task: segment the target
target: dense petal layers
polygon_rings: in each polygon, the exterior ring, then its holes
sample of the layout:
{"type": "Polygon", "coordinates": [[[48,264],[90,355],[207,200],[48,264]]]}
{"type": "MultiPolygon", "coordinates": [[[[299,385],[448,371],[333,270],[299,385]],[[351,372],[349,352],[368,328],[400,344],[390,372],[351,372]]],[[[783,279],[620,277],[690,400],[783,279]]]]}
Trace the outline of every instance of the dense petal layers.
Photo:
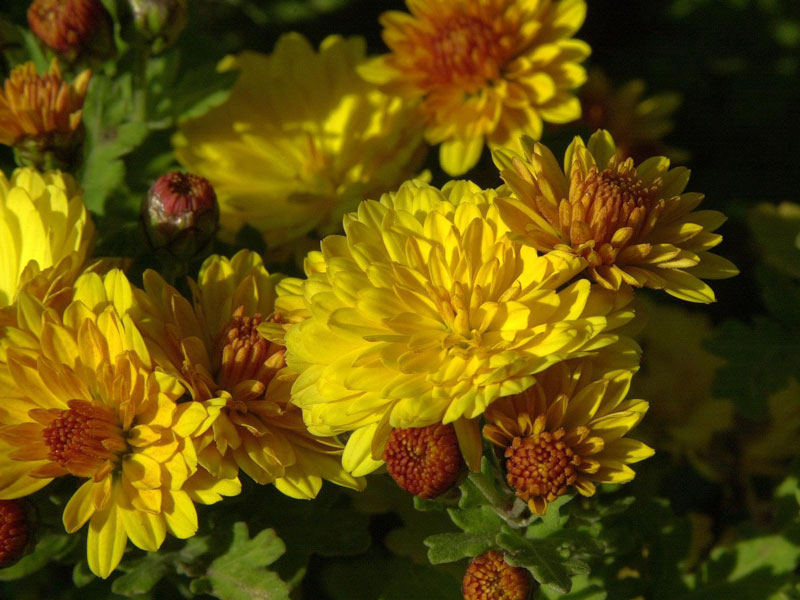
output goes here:
{"type": "Polygon", "coordinates": [[[517,144],[519,136],[526,134],[538,139],[541,135],[543,122],[564,123],[577,119],[581,113],[580,103],[571,91],[585,82],[586,74],[580,63],[591,53],[588,44],[571,38],[584,22],[586,7],[584,0],[544,0],[540,2],[517,0],[493,0],[478,2],[458,0],[431,0],[426,3],[407,0],[411,14],[393,11],[382,14],[383,38],[392,53],[371,60],[359,70],[365,78],[417,102],[426,126],[426,137],[431,144],[441,144],[440,161],[445,171],[454,176],[465,173],[479,160],[485,141],[492,146],[517,144]]]}
{"type": "Polygon", "coordinates": [[[288,280],[279,286],[278,309],[299,321],[286,334],[288,366],[300,373],[292,391],[294,402],[303,408],[308,429],[323,436],[352,431],[343,460],[349,471],[363,473],[378,467],[383,445],[392,427],[420,427],[439,422],[449,423],[477,417],[497,398],[521,392],[534,382],[534,374],[561,360],[601,348],[617,339],[607,331],[633,316],[624,308],[630,297],[627,293],[610,294],[582,280],[567,284],[585,265],[581,258],[559,251],[540,256],[535,250],[510,240],[494,203],[494,192],[485,192],[469,182],[450,182],[441,191],[418,181],[405,183],[399,191],[361,204],[358,211],[345,216],[345,236],[328,236],[306,262],[307,281],[288,280]]]}
{"type": "MultiPolygon", "coordinates": [[[[137,292],[136,320],[144,332],[147,345],[157,364],[184,384],[197,404],[206,407],[211,425],[195,441],[199,463],[216,481],[236,481],[240,469],[261,484],[273,483],[285,494],[299,498],[312,498],[318,495],[323,479],[358,489],[363,483],[343,471],[340,459],[342,446],[336,439],[309,434],[299,409],[290,402],[290,392],[295,376],[285,368],[282,317],[274,310],[275,284],[281,277],[268,273],[257,253],[241,251],[231,259],[212,255],[202,266],[196,283],[192,282],[194,301],[193,305],[154,272],[149,271],[144,275],[145,290],[137,292]],[[273,341],[264,336],[262,330],[276,332],[273,341]]],[[[197,477],[206,478],[201,471],[197,477]]]]}
{"type": "Polygon", "coordinates": [[[508,483],[536,514],[545,514],[548,505],[573,487],[584,496],[594,495],[596,483],[623,483],[632,480],[635,472],[627,465],[648,458],[654,451],[644,444],[624,436],[641,420],[648,408],[648,402],[626,398],[633,370],[610,368],[618,363],[618,357],[612,356],[620,349],[613,347],[596,358],[590,357],[564,361],[537,375],[536,385],[519,394],[499,400],[487,409],[485,416],[488,423],[483,430],[484,436],[502,450],[504,456],[508,483]]]}
{"type": "Polygon", "coordinates": [[[24,290],[17,301],[17,326],[6,328],[0,349],[0,377],[2,388],[3,425],[0,429],[0,499],[27,495],[60,476],[75,476],[86,480],[65,507],[63,519],[67,532],[76,531],[88,522],[88,565],[98,576],[107,577],[118,565],[128,539],[143,550],[156,551],[163,542],[167,531],[178,537],[191,537],[198,527],[194,506],[184,486],[198,466],[191,436],[200,433],[208,420],[205,408],[198,404],[177,402],[185,390],[176,379],[155,369],[141,336],[127,312],[133,301],[133,290],[122,272],[113,269],[103,278],[93,273],[82,275],[75,284],[73,300],[60,315],[24,290]]]}
{"type": "Polygon", "coordinates": [[[690,172],[682,167],[669,169],[670,161],[664,157],[653,157],[635,167],[632,159],[619,159],[613,139],[608,132],[601,130],[591,136],[587,144],[577,137],[567,150],[562,170],[552,153],[543,145],[527,139],[525,157],[503,148],[495,153],[495,160],[513,196],[498,200],[502,217],[517,239],[543,252],[554,250],[572,253],[586,259],[588,275],[606,289],[617,290],[624,285],[662,289],[673,296],[692,302],[706,303],[715,301],[713,290],[701,279],[719,279],[734,276],[739,272],[733,263],[708,251],[723,241],[721,236],[713,232],[725,222],[725,216],[715,210],[694,211],[703,199],[702,194],[684,192],[690,172]]]}
{"type": "Polygon", "coordinates": [[[39,172],[31,168],[19,168],[8,178],[0,172],[0,308],[8,307],[15,300],[18,290],[25,284],[35,279],[36,295],[41,298],[51,295],[53,283],[60,279],[67,279],[70,285],[86,260],[94,238],[94,227],[77,184],[70,175],[56,171],[39,172]]]}
{"type": "Polygon", "coordinates": [[[261,232],[270,248],[314,231],[320,235],[339,230],[342,215],[367,196],[376,195],[393,188],[417,170],[425,152],[420,128],[411,110],[400,98],[386,94],[359,78],[355,67],[365,59],[365,44],[360,38],[327,37],[317,51],[299,33],[281,36],[271,56],[248,51],[225,59],[218,65],[221,71],[238,70],[240,74],[228,100],[202,117],[183,124],[174,140],[177,157],[188,169],[209,179],[217,192],[220,205],[222,236],[231,239],[245,223],[261,232]]]}

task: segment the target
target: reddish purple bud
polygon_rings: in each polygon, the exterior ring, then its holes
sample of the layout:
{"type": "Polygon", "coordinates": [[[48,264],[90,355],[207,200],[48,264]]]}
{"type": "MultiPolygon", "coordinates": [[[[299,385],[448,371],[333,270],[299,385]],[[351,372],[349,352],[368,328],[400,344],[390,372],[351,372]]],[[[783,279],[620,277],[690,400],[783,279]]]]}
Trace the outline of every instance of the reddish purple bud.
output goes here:
{"type": "Polygon", "coordinates": [[[22,501],[18,500],[0,500],[0,568],[6,568],[17,562],[25,553],[32,538],[32,526],[22,501]]]}
{"type": "Polygon", "coordinates": [[[142,206],[142,218],[148,240],[154,250],[163,250],[179,259],[188,259],[198,254],[213,238],[217,230],[219,217],[219,208],[213,187],[204,177],[175,171],[162,176],[153,184],[142,206]]]}

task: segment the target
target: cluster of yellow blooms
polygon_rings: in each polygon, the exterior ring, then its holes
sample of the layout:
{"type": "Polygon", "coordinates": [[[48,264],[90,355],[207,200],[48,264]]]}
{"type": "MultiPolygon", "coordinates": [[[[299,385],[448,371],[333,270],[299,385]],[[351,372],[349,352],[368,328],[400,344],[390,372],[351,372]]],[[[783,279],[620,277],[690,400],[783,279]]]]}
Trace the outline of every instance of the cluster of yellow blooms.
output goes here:
{"type": "Polygon", "coordinates": [[[83,482],[64,509],[64,527],[71,533],[88,523],[89,568],[105,578],[118,566],[128,541],[147,551],[157,551],[168,533],[186,539],[199,528],[194,503],[211,504],[241,492],[241,472],[294,498],[314,498],[325,480],[357,490],[365,486],[364,476],[382,466],[393,430],[451,426],[468,468],[478,468],[485,436],[505,458],[508,484],[538,514],[570,487],[589,497],[599,482],[626,483],[635,476],[629,465],[653,454],[649,446],[625,436],[647,412],[647,401],[626,398],[641,350],[626,334],[635,288],[650,287],[691,302],[712,302],[715,294],[703,280],[735,275],[735,266],[708,251],[720,242],[721,213],[695,210],[703,196],[685,191],[690,173],[659,156],[637,163],[621,155],[605,130],[571,144],[562,164],[539,142],[543,121],[562,123],[578,118],[581,105],[571,90],[583,83],[588,45],[571,38],[585,17],[583,0],[407,1],[412,14],[389,12],[382,18],[391,55],[368,60],[361,40],[328,37],[317,52],[298,34],[283,36],[270,57],[249,52],[224,60],[219,69],[242,72],[229,100],[200,118],[184,124],[174,140],[179,161],[214,184],[219,198],[223,236],[231,239],[245,223],[257,228],[271,247],[329,233],[304,259],[305,279],[270,274],[254,251],[206,259],[186,298],[155,272],[145,272],[141,289],[106,262],[89,263],[94,229],[75,182],[67,174],[23,168],[0,183],[0,499],[20,498],[70,474],[83,482]],[[414,176],[424,154],[425,142],[441,145],[441,165],[451,174],[463,173],[489,144],[504,184],[493,190],[458,180],[437,188],[414,176]]]}

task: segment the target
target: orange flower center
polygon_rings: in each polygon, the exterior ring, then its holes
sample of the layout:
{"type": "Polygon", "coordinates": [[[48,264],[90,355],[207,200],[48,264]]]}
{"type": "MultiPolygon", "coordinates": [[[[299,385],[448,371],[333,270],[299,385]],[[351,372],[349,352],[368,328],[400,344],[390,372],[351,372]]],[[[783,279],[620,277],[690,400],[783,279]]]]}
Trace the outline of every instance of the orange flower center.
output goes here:
{"type": "Polygon", "coordinates": [[[577,170],[573,175],[568,199],[561,200],[558,213],[558,225],[561,230],[562,238],[576,248],[583,246],[582,253],[594,265],[612,263],[618,251],[632,240],[637,240],[650,231],[665,202],[658,197],[662,182],[659,178],[648,187],[640,179],[631,159],[620,162],[613,158],[609,166],[601,172],[594,166],[584,178],[577,170]]]}
{"type": "MultiPolygon", "coordinates": [[[[267,386],[276,373],[285,366],[285,348],[266,339],[258,333],[258,326],[266,319],[260,314],[249,316],[244,315],[244,307],[240,306],[235,312],[217,338],[214,355],[218,369],[216,377],[217,386],[232,393],[236,410],[246,410],[244,403],[263,394],[267,386]]],[[[269,320],[275,322],[281,316],[273,315],[269,320]]]]}
{"type": "Polygon", "coordinates": [[[561,428],[553,432],[544,431],[539,434],[523,438],[515,437],[510,445],[505,451],[507,478],[508,483],[516,492],[517,496],[526,501],[530,499],[540,497],[551,503],[566,492],[568,486],[574,484],[578,475],[577,467],[581,464],[581,459],[563,440],[566,432],[561,428]]]}
{"type": "Polygon", "coordinates": [[[465,600],[525,600],[529,597],[531,589],[530,579],[524,569],[508,565],[500,552],[492,550],[473,559],[466,570],[462,585],[462,593],[465,600]]]}
{"type": "Polygon", "coordinates": [[[422,498],[433,498],[443,493],[455,483],[461,471],[463,461],[453,425],[434,424],[430,426],[418,428],[396,428],[391,432],[383,454],[383,459],[391,476],[401,488],[422,498]]]}
{"type": "Polygon", "coordinates": [[[49,451],[48,458],[76,476],[99,478],[108,472],[119,458],[128,448],[121,428],[113,411],[104,405],[94,405],[84,401],[73,400],[69,403],[70,409],[58,411],[55,417],[42,432],[42,436],[49,451]]]}
{"type": "Polygon", "coordinates": [[[8,567],[21,558],[29,541],[30,525],[24,509],[21,502],[17,500],[0,500],[0,568],[8,567]]]}
{"type": "Polygon", "coordinates": [[[427,43],[431,57],[426,56],[425,70],[429,75],[428,85],[454,85],[472,93],[476,92],[488,81],[499,78],[501,68],[510,55],[508,45],[504,40],[501,26],[495,27],[480,16],[463,14],[456,14],[435,25],[435,33],[428,35],[427,43]]]}
{"type": "Polygon", "coordinates": [[[84,44],[89,42],[92,35],[105,16],[105,10],[99,0],[34,0],[28,10],[28,21],[35,34],[50,47],[58,52],[65,52],[78,49],[84,44]]]}

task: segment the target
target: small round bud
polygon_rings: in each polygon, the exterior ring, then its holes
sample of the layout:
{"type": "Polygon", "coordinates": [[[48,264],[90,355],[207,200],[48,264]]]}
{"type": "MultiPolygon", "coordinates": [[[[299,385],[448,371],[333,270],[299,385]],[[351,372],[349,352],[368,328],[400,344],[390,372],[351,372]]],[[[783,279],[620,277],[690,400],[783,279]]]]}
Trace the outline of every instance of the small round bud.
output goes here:
{"type": "Polygon", "coordinates": [[[527,600],[531,594],[532,588],[530,578],[526,570],[508,565],[505,561],[501,552],[490,550],[472,560],[466,570],[462,585],[462,593],[465,600],[527,600]]]}
{"type": "Polygon", "coordinates": [[[154,52],[158,53],[169,47],[175,42],[186,25],[187,19],[187,0],[129,0],[135,29],[138,34],[150,43],[154,52]]]}
{"type": "Polygon", "coordinates": [[[22,502],[18,500],[0,500],[0,568],[6,568],[17,562],[24,554],[32,538],[32,526],[22,502]]]}
{"type": "Polygon", "coordinates": [[[453,425],[434,424],[430,426],[418,428],[396,428],[391,432],[383,454],[383,459],[391,476],[401,488],[422,498],[433,498],[447,491],[457,480],[464,464],[453,425]]]}
{"type": "Polygon", "coordinates": [[[113,51],[113,41],[110,16],[100,0],[34,0],[28,9],[27,16],[30,27],[37,37],[53,50],[72,60],[77,56],[85,52],[103,58],[108,57],[113,51]]]}
{"type": "Polygon", "coordinates": [[[162,176],[153,184],[142,206],[142,219],[148,241],[154,250],[165,251],[175,257],[184,260],[192,258],[202,251],[213,238],[217,230],[219,218],[219,208],[213,187],[204,177],[175,171],[162,176]]]}

